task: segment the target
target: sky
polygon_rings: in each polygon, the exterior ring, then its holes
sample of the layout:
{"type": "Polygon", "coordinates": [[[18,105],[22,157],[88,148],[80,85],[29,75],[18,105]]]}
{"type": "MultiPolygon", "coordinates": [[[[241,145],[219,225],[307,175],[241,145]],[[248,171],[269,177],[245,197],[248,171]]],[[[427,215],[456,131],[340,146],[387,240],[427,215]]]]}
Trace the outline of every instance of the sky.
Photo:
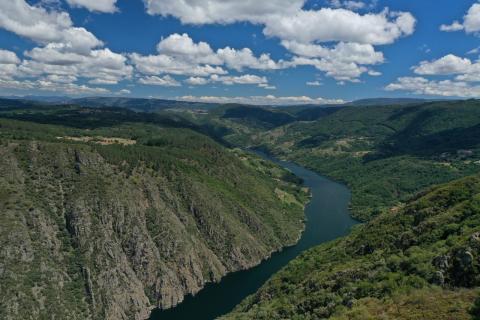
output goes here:
{"type": "Polygon", "coordinates": [[[474,0],[183,0],[0,0],[0,95],[97,96],[146,97],[209,102],[234,102],[258,104],[324,104],[376,97],[480,98],[480,1],[474,0]]]}

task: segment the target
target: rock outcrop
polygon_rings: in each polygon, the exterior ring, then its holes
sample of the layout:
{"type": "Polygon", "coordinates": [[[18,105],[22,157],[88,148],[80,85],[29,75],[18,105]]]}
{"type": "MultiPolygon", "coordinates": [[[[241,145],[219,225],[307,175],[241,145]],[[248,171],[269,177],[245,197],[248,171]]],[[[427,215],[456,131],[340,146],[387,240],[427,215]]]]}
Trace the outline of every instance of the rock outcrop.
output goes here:
{"type": "Polygon", "coordinates": [[[181,302],[185,295],[198,292],[207,282],[218,281],[227,273],[254,266],[273,252],[296,241],[302,228],[303,211],[300,205],[287,205],[275,198],[274,190],[280,182],[245,165],[226,149],[208,146],[209,168],[198,164],[194,157],[168,155],[153,166],[145,156],[138,161],[111,155],[124,147],[94,146],[78,143],[14,142],[4,141],[0,147],[0,290],[0,319],[147,319],[153,307],[169,308],[181,302]]]}

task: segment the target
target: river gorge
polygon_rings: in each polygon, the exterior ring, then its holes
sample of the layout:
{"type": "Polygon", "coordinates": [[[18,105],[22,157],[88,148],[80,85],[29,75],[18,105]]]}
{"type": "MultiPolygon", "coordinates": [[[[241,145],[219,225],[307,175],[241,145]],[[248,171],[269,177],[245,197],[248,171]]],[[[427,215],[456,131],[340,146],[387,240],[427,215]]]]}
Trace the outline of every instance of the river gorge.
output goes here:
{"type": "Polygon", "coordinates": [[[351,218],[348,210],[351,194],[346,186],[321,176],[314,172],[290,162],[275,160],[261,153],[260,155],[280,165],[289,170],[304,181],[304,186],[309,188],[311,193],[311,201],[305,206],[306,226],[301,238],[297,244],[274,254],[257,266],[248,270],[236,272],[226,276],[218,283],[209,283],[196,296],[187,296],[183,302],[174,308],[163,310],[153,310],[150,320],[212,320],[229,312],[247,296],[257,291],[271,276],[304,251],[320,244],[348,234],[351,227],[358,223],[351,218]]]}

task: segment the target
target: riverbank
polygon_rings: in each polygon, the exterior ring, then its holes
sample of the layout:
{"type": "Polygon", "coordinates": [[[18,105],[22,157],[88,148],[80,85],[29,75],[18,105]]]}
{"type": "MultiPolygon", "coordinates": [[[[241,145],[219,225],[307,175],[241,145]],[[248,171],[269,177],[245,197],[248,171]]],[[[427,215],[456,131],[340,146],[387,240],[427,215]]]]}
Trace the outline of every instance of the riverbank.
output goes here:
{"type": "Polygon", "coordinates": [[[160,319],[165,320],[173,319],[178,320],[186,319],[211,320],[229,312],[246,297],[255,292],[275,273],[304,251],[320,244],[348,234],[351,227],[357,223],[349,214],[348,207],[351,195],[347,187],[319,175],[314,172],[290,162],[275,160],[262,153],[262,156],[281,165],[292,172],[304,181],[304,185],[310,189],[311,195],[310,201],[305,207],[305,229],[296,245],[285,248],[281,251],[273,254],[269,259],[264,261],[256,267],[227,275],[218,283],[209,283],[195,296],[187,296],[184,301],[176,307],[166,310],[155,310],[152,314],[150,320],[160,319]]]}

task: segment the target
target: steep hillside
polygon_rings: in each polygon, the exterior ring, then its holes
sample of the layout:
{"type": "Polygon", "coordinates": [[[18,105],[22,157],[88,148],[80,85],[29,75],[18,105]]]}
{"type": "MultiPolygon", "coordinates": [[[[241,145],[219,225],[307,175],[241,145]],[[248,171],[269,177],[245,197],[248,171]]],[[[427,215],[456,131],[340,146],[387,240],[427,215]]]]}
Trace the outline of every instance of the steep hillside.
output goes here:
{"type": "Polygon", "coordinates": [[[332,114],[342,109],[342,107],[314,106],[269,107],[230,104],[221,106],[212,110],[207,113],[196,113],[187,111],[179,113],[185,118],[201,127],[208,128],[208,134],[227,143],[244,147],[249,147],[257,144],[264,133],[271,130],[301,121],[314,121],[332,114]]]}
{"type": "Polygon", "coordinates": [[[292,122],[296,119],[293,116],[286,112],[261,108],[253,106],[233,106],[226,108],[221,117],[225,119],[231,119],[236,120],[240,122],[246,122],[248,125],[263,128],[272,128],[287,124],[292,122]]]}
{"type": "Polygon", "coordinates": [[[471,319],[472,315],[479,316],[478,307],[473,307],[480,283],[480,176],[476,175],[436,187],[413,198],[405,206],[385,212],[365,225],[359,226],[347,237],[308,251],[293,261],[271,279],[255,294],[248,298],[230,314],[221,319],[354,319],[360,320],[375,319],[471,319]]]}
{"type": "Polygon", "coordinates": [[[298,121],[266,131],[253,133],[242,139],[236,138],[236,142],[251,147],[261,148],[272,153],[276,156],[289,159],[348,184],[353,193],[352,210],[354,216],[366,221],[380,212],[405,200],[417,192],[432,185],[445,182],[480,171],[480,101],[439,102],[405,106],[379,106],[342,108],[315,121],[298,121]]]}
{"type": "Polygon", "coordinates": [[[144,319],[155,306],[166,308],[179,303],[186,294],[198,292],[208,281],[217,281],[227,273],[253,266],[273,252],[296,242],[303,227],[303,206],[308,196],[294,181],[288,171],[237,150],[226,149],[205,136],[182,126],[178,121],[146,122],[117,110],[96,110],[70,107],[65,109],[50,108],[3,110],[0,116],[0,179],[0,319],[144,319]],[[285,202],[276,196],[276,190],[288,193],[294,201],[285,202]]]}

